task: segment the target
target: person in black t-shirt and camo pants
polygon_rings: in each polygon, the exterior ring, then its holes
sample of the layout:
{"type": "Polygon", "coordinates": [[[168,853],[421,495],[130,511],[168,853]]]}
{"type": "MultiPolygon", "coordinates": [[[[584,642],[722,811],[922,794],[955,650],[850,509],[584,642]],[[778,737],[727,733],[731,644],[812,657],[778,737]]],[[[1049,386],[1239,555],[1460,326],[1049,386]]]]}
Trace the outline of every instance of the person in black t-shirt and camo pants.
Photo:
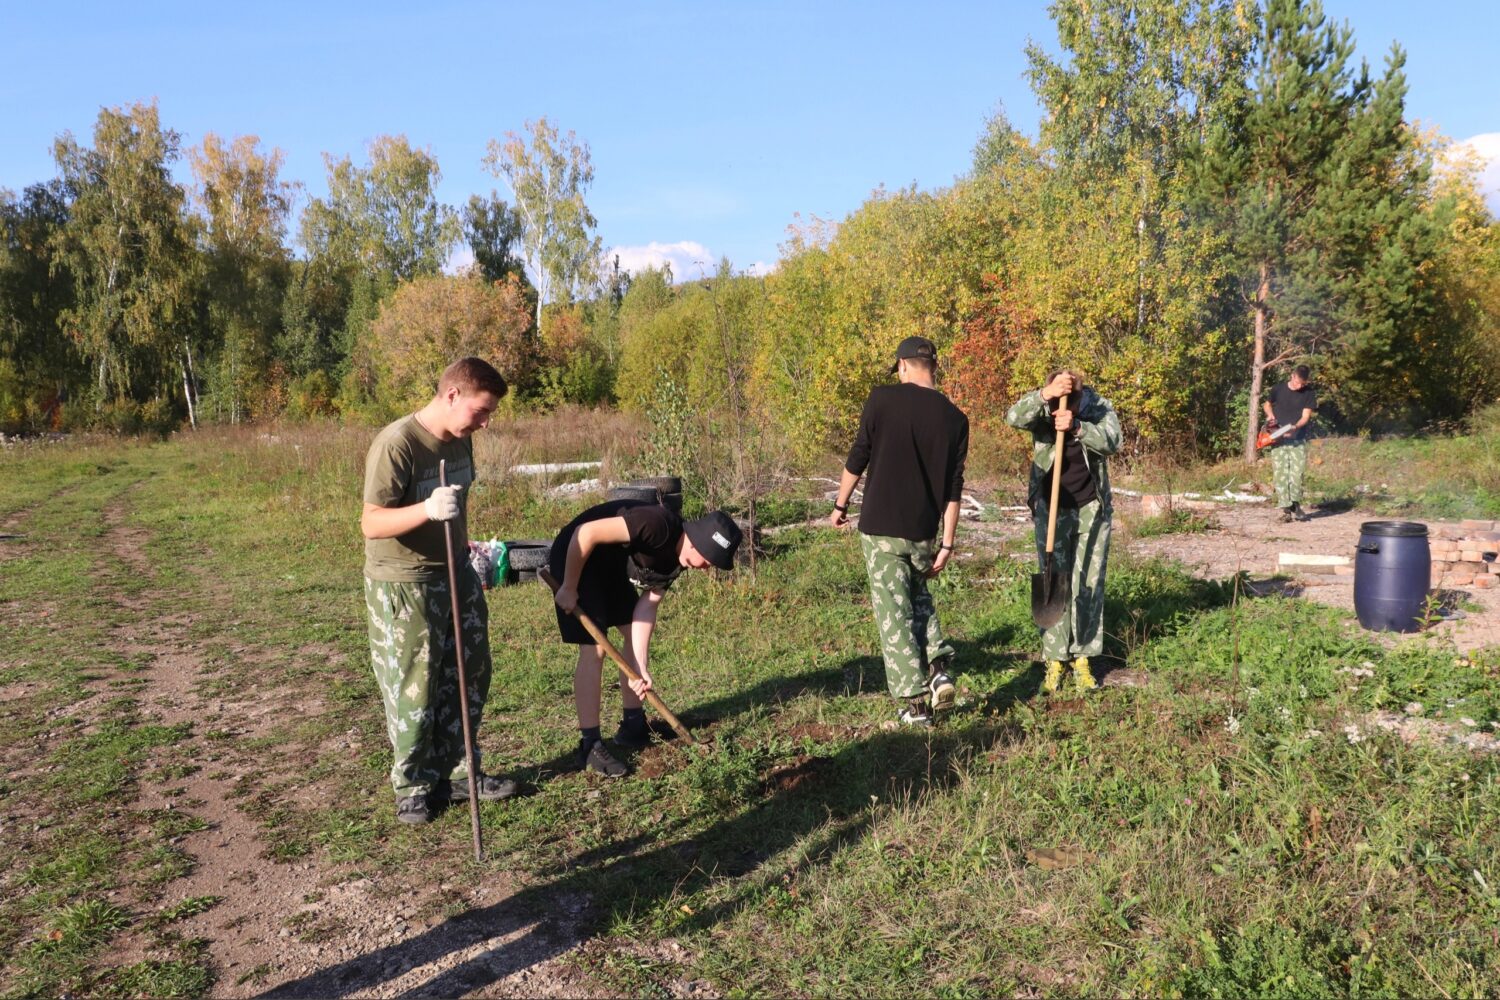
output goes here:
{"type": "Polygon", "coordinates": [[[1298,365],[1288,380],[1273,387],[1263,409],[1268,421],[1268,429],[1273,430],[1290,426],[1295,428],[1273,442],[1271,454],[1277,506],[1282,510],[1281,522],[1288,522],[1308,519],[1302,510],[1303,482],[1308,462],[1307,427],[1317,407],[1316,394],[1310,382],[1310,369],[1305,365],[1298,365]]]}
{"type": "Polygon", "coordinates": [[[1121,443],[1121,426],[1111,403],[1086,386],[1078,374],[1066,368],[1053,373],[1041,389],[1028,393],[1011,407],[1005,419],[1012,426],[1033,434],[1033,454],[1029,477],[1028,506],[1032,508],[1039,561],[1045,558],[1051,471],[1056,460],[1056,431],[1065,432],[1053,559],[1054,572],[1070,574],[1071,600],[1066,616],[1042,634],[1042,650],[1046,665],[1042,689],[1050,694],[1059,690],[1065,661],[1071,660],[1076,687],[1083,690],[1096,687],[1089,660],[1102,654],[1105,582],[1112,523],[1112,505],[1106,457],[1117,452],[1121,443]]]}
{"type": "Polygon", "coordinates": [[[558,628],[563,642],[579,646],[574,682],[575,701],[581,738],[578,753],[578,765],[610,777],[623,777],[628,769],[605,748],[600,729],[603,650],[571,612],[582,610],[601,629],[617,627],[621,636],[620,652],[642,679],[630,682],[621,674],[622,721],[613,741],[618,746],[635,749],[647,745],[649,734],[640,698],[652,685],[648,654],[661,599],[683,568],[732,570],[742,532],[729,516],[717,510],[685,524],[676,512],[662,504],[617,499],[587,509],[561,530],[550,548],[550,571],[560,583],[555,596],[558,628]]]}
{"type": "Polygon", "coordinates": [[[861,476],[868,470],[859,526],[890,694],[901,703],[900,721],[912,725],[931,726],[934,711],[952,707],[956,691],[948,665],[955,650],[944,641],[926,581],[941,572],[951,558],[958,519],[968,445],[968,417],[935,388],[936,349],[931,340],[911,336],[900,343],[892,373],[899,374],[899,385],[873,388],[864,406],[857,435],[847,459],[830,523],[840,530],[849,526],[848,503],[861,476]]]}

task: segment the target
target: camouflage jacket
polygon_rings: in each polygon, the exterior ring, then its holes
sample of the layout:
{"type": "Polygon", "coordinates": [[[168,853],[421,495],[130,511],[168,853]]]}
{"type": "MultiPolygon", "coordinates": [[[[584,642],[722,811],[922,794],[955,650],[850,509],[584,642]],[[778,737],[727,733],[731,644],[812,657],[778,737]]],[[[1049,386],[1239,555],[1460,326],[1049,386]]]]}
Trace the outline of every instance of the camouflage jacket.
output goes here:
{"type": "MultiPolygon", "coordinates": [[[[1112,404],[1088,387],[1084,386],[1082,400],[1077,409],[1078,419],[1077,434],[1099,498],[1101,512],[1108,513],[1113,509],[1106,458],[1117,452],[1121,444],[1121,428],[1112,404]]],[[[1053,465],[1056,437],[1050,404],[1042,398],[1040,390],[1035,390],[1024,396],[1011,407],[1006,416],[1007,423],[1019,429],[1031,431],[1033,438],[1033,450],[1028,493],[1028,506],[1035,511],[1043,508],[1050,494],[1049,474],[1053,465]]]]}

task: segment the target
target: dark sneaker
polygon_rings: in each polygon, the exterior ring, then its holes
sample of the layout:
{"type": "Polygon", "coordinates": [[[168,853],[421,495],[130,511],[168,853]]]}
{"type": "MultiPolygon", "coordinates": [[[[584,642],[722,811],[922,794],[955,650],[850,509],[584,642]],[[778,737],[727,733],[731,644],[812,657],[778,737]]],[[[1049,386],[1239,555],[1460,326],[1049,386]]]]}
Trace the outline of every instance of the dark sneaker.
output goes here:
{"type": "Polygon", "coordinates": [[[589,744],[580,744],[578,755],[580,769],[589,769],[610,778],[624,777],[629,772],[625,766],[608,752],[602,740],[596,740],[589,744]]]}
{"type": "Polygon", "coordinates": [[[1290,523],[1299,520],[1291,507],[1282,508],[1282,513],[1279,519],[1279,523],[1290,523]]]}
{"type": "Polygon", "coordinates": [[[904,726],[910,726],[922,728],[930,728],[933,724],[933,718],[930,710],[924,706],[910,705],[903,708],[898,718],[900,723],[904,726]]]}
{"type": "Polygon", "coordinates": [[[951,709],[955,703],[956,693],[956,686],[952,678],[945,671],[938,669],[933,672],[928,681],[928,689],[930,693],[933,711],[946,711],[951,709]]]}
{"type": "MultiPolygon", "coordinates": [[[[507,799],[515,795],[518,789],[517,783],[509,779],[503,779],[489,775],[480,775],[476,782],[479,801],[497,801],[507,799]]],[[[452,779],[449,796],[449,802],[464,802],[468,800],[469,788],[467,776],[452,779]]]]}
{"type": "Polygon", "coordinates": [[[611,740],[616,746],[628,749],[638,749],[646,747],[650,741],[650,728],[644,724],[634,726],[626,722],[622,722],[611,740]]]}
{"type": "Polygon", "coordinates": [[[398,799],[397,803],[396,816],[399,822],[415,825],[425,824],[431,822],[433,815],[425,794],[417,794],[398,799]]]}
{"type": "Polygon", "coordinates": [[[1291,510],[1297,520],[1304,522],[1310,520],[1310,515],[1303,511],[1299,502],[1294,502],[1291,506],[1291,510]]]}

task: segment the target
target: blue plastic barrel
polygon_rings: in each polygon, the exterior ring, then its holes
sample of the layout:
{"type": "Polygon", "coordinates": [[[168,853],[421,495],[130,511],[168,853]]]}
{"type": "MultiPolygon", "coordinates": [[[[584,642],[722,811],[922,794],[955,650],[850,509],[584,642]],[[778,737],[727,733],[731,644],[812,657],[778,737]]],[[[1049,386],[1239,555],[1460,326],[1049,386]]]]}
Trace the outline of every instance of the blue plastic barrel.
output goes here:
{"type": "Polygon", "coordinates": [[[1358,620],[1364,628],[1377,631],[1415,632],[1421,630],[1430,585],[1431,563],[1427,526],[1421,523],[1398,521],[1371,521],[1362,523],[1360,540],[1356,548],[1354,583],[1354,604],[1358,620]]]}

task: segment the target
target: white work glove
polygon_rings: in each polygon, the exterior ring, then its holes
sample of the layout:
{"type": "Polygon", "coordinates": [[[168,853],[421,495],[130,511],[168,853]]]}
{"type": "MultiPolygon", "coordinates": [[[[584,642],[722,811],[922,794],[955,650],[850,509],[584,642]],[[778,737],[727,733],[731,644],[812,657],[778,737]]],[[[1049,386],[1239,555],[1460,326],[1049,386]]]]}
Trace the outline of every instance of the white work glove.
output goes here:
{"type": "Polygon", "coordinates": [[[458,495],[463,486],[438,486],[424,502],[424,507],[429,521],[448,521],[457,517],[459,513],[458,495]]]}

